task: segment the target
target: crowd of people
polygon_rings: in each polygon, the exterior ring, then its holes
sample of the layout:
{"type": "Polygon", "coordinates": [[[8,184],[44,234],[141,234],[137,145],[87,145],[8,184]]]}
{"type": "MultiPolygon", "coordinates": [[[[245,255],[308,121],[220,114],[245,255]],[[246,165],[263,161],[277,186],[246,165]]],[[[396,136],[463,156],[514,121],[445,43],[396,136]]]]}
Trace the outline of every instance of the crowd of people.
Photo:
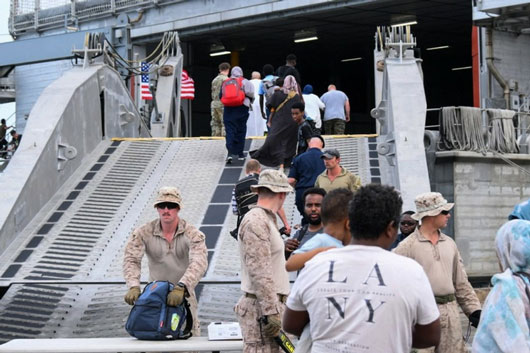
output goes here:
{"type": "MultiPolygon", "coordinates": [[[[227,164],[234,158],[246,159],[243,150],[245,136],[268,131],[262,148],[251,152],[245,167],[246,176],[236,183],[232,197],[232,211],[238,217],[236,228],[230,233],[238,242],[241,265],[241,295],[234,309],[241,328],[245,352],[280,352],[278,338],[283,331],[298,337],[296,352],[340,352],[464,353],[466,346],[461,320],[461,311],[477,331],[472,343],[473,352],[530,352],[530,200],[517,205],[497,234],[495,244],[502,272],[492,277],[493,286],[483,306],[468,279],[458,247],[452,237],[444,233],[454,205],[437,192],[420,193],[415,199],[415,209],[403,212],[401,195],[393,187],[376,184],[362,185],[361,178],[342,166],[340,150],[327,148],[321,132],[342,134],[350,116],[349,99],[332,84],[321,98],[313,94],[310,84],[301,89],[295,56],[289,55],[285,64],[275,71],[271,65],[264,65],[263,74],[253,72],[250,80],[244,79],[242,68],[223,63],[219,67],[219,74],[212,83],[212,135],[226,136],[227,164]],[[302,222],[292,227],[285,216],[284,203],[289,192],[295,192],[295,203],[302,222]],[[290,285],[289,272],[297,272],[295,283],[290,285]],[[276,168],[262,169],[262,164],[276,168]],[[280,230],[278,217],[284,225],[280,230]]],[[[177,284],[167,299],[168,305],[178,305],[188,298],[194,318],[194,335],[199,333],[195,288],[207,269],[205,234],[178,216],[183,204],[179,190],[170,186],[160,189],[154,205],[159,214],[158,218],[134,230],[126,244],[123,269],[128,288],[124,301],[132,305],[139,298],[142,257],[147,254],[150,280],[168,280],[177,284]]]]}
{"type": "Polygon", "coordinates": [[[241,147],[245,137],[267,135],[263,147],[251,152],[251,156],[267,166],[283,168],[289,167],[294,157],[307,149],[309,138],[323,134],[344,134],[346,122],[350,121],[350,107],[348,97],[333,84],[329,84],[328,91],[319,97],[313,93],[313,87],[307,83],[302,90],[300,74],[296,68],[296,56],[290,53],[286,59],[286,63],[275,70],[271,64],[264,65],[262,72],[252,71],[250,80],[245,79],[242,69],[238,66],[231,68],[229,63],[224,62],[219,65],[219,73],[213,80],[211,86],[211,120],[212,136],[225,136],[227,152],[226,163],[231,164],[234,157],[243,160],[245,156],[241,147]],[[237,82],[232,79],[243,78],[237,82]]]}
{"type": "MultiPolygon", "coordinates": [[[[530,200],[516,206],[496,235],[496,246],[502,273],[492,277],[493,288],[482,306],[468,279],[458,248],[453,239],[442,231],[447,225],[454,205],[437,192],[420,193],[415,199],[416,210],[403,212],[400,194],[393,187],[375,184],[362,185],[357,177],[334,171],[340,164],[340,154],[334,149],[320,154],[324,169],[300,195],[304,224],[286,233],[279,230],[277,216],[287,225],[283,205],[288,193],[295,190],[297,180],[276,169],[262,169],[258,161],[251,159],[246,166],[247,176],[237,183],[233,199],[234,213],[239,216],[234,236],[238,242],[241,265],[241,296],[234,309],[242,331],[245,352],[280,352],[276,338],[282,330],[299,337],[295,352],[409,352],[464,353],[466,349],[461,322],[460,310],[468,317],[470,326],[478,327],[472,344],[474,352],[530,352],[529,330],[530,304],[530,200]],[[288,271],[298,271],[293,286],[289,282],[288,271]],[[325,184],[317,180],[334,174],[335,179],[325,184]],[[325,163],[332,159],[337,163],[325,163]]],[[[150,280],[168,280],[177,284],[167,299],[169,305],[177,305],[188,297],[195,318],[194,329],[198,335],[197,305],[194,288],[205,273],[207,261],[204,233],[178,216],[183,204],[178,188],[165,187],[160,190],[154,205],[159,214],[158,218],[134,230],[126,245],[123,268],[128,287],[125,301],[131,305],[139,298],[142,257],[147,254],[150,280]]],[[[310,140],[308,154],[313,149],[320,151],[322,139],[315,137],[310,140]]]]}

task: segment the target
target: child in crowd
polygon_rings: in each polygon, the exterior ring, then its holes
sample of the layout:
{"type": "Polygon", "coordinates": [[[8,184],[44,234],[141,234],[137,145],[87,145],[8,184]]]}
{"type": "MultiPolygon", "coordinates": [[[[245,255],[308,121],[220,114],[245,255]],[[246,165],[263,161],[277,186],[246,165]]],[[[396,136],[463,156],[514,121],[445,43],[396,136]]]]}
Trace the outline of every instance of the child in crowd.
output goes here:
{"type": "Polygon", "coordinates": [[[337,247],[342,247],[349,244],[351,239],[348,216],[348,203],[353,197],[353,193],[346,189],[335,189],[326,194],[322,202],[321,211],[321,215],[324,228],[324,233],[319,233],[314,236],[299,248],[295,250],[286,263],[286,267],[287,271],[297,271],[303,268],[306,262],[322,251],[337,247]]]}
{"type": "MultiPolygon", "coordinates": [[[[287,261],[286,266],[287,271],[296,271],[300,270],[304,267],[305,263],[321,252],[337,247],[342,247],[351,243],[351,237],[348,214],[348,204],[353,198],[353,193],[346,189],[341,188],[332,190],[326,194],[322,202],[321,211],[321,216],[324,227],[324,233],[319,233],[315,235],[298,249],[294,251],[287,261]]],[[[312,342],[310,332],[310,324],[307,324],[304,329],[299,339],[296,349],[297,352],[311,352],[312,342]]]]}

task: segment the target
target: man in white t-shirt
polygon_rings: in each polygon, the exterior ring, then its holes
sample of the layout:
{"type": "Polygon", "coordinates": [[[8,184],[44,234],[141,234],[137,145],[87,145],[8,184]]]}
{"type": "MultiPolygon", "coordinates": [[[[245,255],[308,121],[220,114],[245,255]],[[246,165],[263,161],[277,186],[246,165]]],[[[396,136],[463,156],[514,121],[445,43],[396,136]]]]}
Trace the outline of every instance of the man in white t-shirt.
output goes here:
{"type": "Polygon", "coordinates": [[[412,347],[421,348],[437,345],[440,338],[439,314],[429,282],[421,266],[414,261],[386,251],[396,238],[401,211],[402,201],[398,193],[391,187],[372,184],[359,188],[349,206],[349,219],[353,240],[349,246],[320,253],[307,263],[297,279],[288,298],[282,327],[289,333],[300,335],[306,323],[311,322],[312,352],[337,352],[344,353],[367,352],[385,352],[408,353],[412,347]]]}
{"type": "Polygon", "coordinates": [[[313,94],[313,87],[308,84],[303,87],[303,98],[305,105],[305,112],[308,117],[312,119],[315,123],[316,128],[320,130],[322,126],[321,114],[321,110],[325,110],[325,105],[320,99],[317,95],[313,94]]]}

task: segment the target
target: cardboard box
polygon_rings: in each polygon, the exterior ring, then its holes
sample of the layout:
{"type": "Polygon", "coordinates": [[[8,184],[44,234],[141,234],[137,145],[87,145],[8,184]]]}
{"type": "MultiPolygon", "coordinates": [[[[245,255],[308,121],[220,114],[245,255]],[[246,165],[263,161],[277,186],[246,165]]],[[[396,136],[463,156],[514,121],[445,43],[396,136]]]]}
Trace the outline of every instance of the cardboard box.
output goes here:
{"type": "Polygon", "coordinates": [[[208,340],[227,340],[242,339],[241,329],[238,322],[213,322],[208,325],[208,340]]]}

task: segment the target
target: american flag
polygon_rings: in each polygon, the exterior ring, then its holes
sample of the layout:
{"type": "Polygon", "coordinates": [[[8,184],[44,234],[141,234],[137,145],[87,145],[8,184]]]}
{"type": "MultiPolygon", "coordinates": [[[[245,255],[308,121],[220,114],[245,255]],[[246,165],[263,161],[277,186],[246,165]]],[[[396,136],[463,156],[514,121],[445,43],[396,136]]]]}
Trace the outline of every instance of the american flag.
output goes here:
{"type": "Polygon", "coordinates": [[[188,74],[186,70],[182,70],[181,79],[181,98],[184,99],[188,99],[193,100],[195,91],[194,85],[194,81],[188,74]]]}
{"type": "Polygon", "coordinates": [[[143,73],[141,76],[140,93],[141,91],[141,99],[146,100],[152,100],[153,98],[151,93],[149,89],[149,74],[150,64],[146,63],[147,62],[142,62],[141,65],[141,72],[143,73]]]}

